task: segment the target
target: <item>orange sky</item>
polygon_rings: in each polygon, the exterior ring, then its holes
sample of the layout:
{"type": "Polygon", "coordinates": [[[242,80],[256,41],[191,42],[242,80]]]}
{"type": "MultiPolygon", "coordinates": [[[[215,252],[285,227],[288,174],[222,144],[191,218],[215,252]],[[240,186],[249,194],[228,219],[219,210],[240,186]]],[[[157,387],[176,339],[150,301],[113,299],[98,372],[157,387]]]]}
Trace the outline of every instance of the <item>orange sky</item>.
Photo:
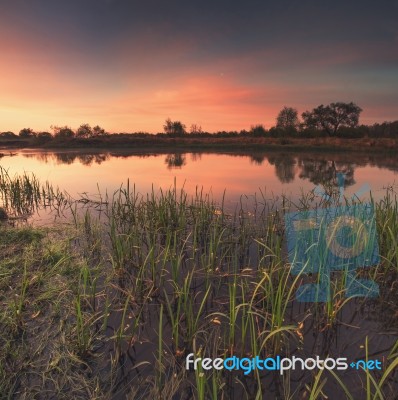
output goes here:
{"type": "Polygon", "coordinates": [[[249,129],[254,124],[273,125],[278,112],[284,105],[296,107],[300,113],[315,106],[336,101],[354,101],[364,109],[362,123],[397,119],[398,109],[397,51],[398,29],[388,18],[391,13],[386,10],[382,17],[364,5],[362,15],[357,16],[358,8],[346,6],[346,17],[339,20],[339,29],[329,33],[336,22],[332,20],[333,14],[340,15],[340,4],[336,1],[335,10],[329,9],[330,19],[318,24],[311,13],[323,13],[322,5],[306,9],[306,5],[279,9],[278,3],[256,10],[232,2],[229,9],[216,5],[214,10],[176,1],[155,13],[142,4],[109,0],[59,3],[41,0],[34,4],[25,0],[0,4],[0,46],[2,58],[0,65],[0,131],[18,131],[25,127],[49,131],[51,125],[68,125],[76,129],[81,123],[98,124],[110,132],[161,131],[165,119],[181,120],[187,127],[194,123],[208,131],[249,129]],[[290,30],[283,29],[277,21],[281,12],[290,30]]]}

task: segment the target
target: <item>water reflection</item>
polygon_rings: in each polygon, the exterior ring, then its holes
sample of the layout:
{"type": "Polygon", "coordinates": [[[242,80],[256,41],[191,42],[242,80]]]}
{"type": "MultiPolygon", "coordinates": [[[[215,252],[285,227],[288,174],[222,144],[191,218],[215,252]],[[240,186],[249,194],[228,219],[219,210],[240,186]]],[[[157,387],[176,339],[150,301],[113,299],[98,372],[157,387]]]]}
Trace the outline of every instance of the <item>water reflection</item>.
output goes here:
{"type": "Polygon", "coordinates": [[[37,153],[29,154],[24,154],[24,157],[30,158],[34,158],[40,161],[45,163],[54,162],[57,164],[63,164],[70,165],[76,162],[78,162],[86,166],[90,166],[94,163],[96,164],[100,164],[110,159],[111,155],[108,153],[93,153],[95,154],[72,152],[56,152],[52,153],[44,152],[37,153]]]}
{"type": "Polygon", "coordinates": [[[279,180],[283,183],[288,183],[294,181],[295,177],[295,172],[296,172],[295,168],[297,164],[297,162],[293,156],[289,154],[276,155],[274,154],[268,157],[268,161],[270,164],[275,166],[275,173],[279,180]]]}
{"type": "Polygon", "coordinates": [[[182,168],[186,163],[186,158],[185,154],[177,153],[173,154],[168,154],[165,159],[165,163],[167,164],[167,168],[171,169],[176,168],[182,168]]]}
{"type": "MultiPolygon", "coordinates": [[[[244,186],[257,188],[270,181],[270,177],[276,178],[271,182],[278,182],[283,185],[288,184],[298,186],[307,181],[309,186],[322,184],[337,185],[336,178],[338,173],[343,173],[345,177],[344,187],[353,186],[356,182],[355,173],[362,168],[360,183],[364,183],[364,168],[372,173],[372,177],[365,177],[370,184],[391,183],[391,179],[398,170],[398,159],[392,155],[380,154],[345,153],[285,152],[231,152],[227,154],[220,152],[207,152],[203,151],[188,153],[177,152],[167,153],[139,152],[130,150],[92,151],[71,150],[62,152],[42,151],[19,151],[18,156],[38,160],[40,164],[45,164],[74,166],[74,171],[84,174],[81,166],[89,167],[95,165],[105,164],[102,171],[118,167],[123,171],[133,171],[136,165],[143,164],[139,159],[149,159],[145,163],[146,173],[164,180],[166,175],[161,170],[167,170],[178,176],[195,179],[198,184],[210,184],[214,189],[219,183],[223,186],[222,190],[234,186],[242,193],[247,192],[244,186]],[[388,178],[382,178],[376,168],[392,171],[388,178]],[[161,159],[166,168],[161,166],[161,159]]],[[[2,157],[2,164],[7,166],[7,160],[11,161],[11,157],[2,157]]],[[[120,177],[117,171],[114,177],[120,177]]],[[[144,170],[140,167],[141,176],[144,170]]],[[[44,165],[41,170],[45,170],[44,165]]]]}
{"type": "Polygon", "coordinates": [[[298,160],[300,169],[299,177],[302,179],[307,179],[316,185],[323,184],[332,184],[337,187],[336,177],[338,172],[343,173],[345,178],[344,186],[346,187],[355,184],[354,175],[355,164],[351,163],[347,163],[324,159],[303,158],[298,160]]]}

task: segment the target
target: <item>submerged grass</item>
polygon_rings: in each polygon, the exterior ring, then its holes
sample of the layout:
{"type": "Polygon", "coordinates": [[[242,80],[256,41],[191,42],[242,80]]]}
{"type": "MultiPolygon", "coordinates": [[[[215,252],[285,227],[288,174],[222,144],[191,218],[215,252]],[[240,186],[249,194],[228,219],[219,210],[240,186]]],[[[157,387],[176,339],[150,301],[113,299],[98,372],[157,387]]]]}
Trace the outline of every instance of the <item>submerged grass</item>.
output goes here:
{"type": "MultiPolygon", "coordinates": [[[[284,213],[296,206],[286,199],[280,204],[259,198],[253,210],[246,210],[243,204],[231,216],[198,189],[192,197],[178,188],[141,195],[128,184],[109,197],[102,197],[100,219],[96,217],[98,200],[92,209],[76,209],[70,198],[28,176],[11,178],[2,170],[0,192],[3,205],[13,215],[49,205],[51,198],[58,206],[62,203],[74,211],[72,220],[47,229],[3,223],[0,228],[0,318],[2,325],[0,336],[0,388],[3,398],[160,399],[232,399],[236,398],[319,399],[338,395],[343,398],[392,399],[397,385],[397,312],[398,213],[396,196],[390,191],[376,206],[376,217],[382,261],[368,273],[381,287],[381,297],[373,300],[344,298],[344,274],[335,276],[331,298],[325,303],[298,304],[295,300],[295,289],[310,278],[303,275],[291,276],[285,248],[284,213]],[[273,371],[244,375],[242,371],[185,371],[185,356],[191,352],[197,357],[242,357],[299,356],[305,358],[315,355],[341,357],[348,347],[350,357],[375,358],[380,350],[377,334],[367,338],[369,327],[360,322],[373,319],[389,334],[383,345],[383,371],[360,371],[345,378],[332,371],[292,372],[281,377],[273,371]],[[358,352],[351,351],[358,341],[364,343],[358,352]]],[[[331,205],[309,193],[304,195],[297,209],[331,205]]]]}

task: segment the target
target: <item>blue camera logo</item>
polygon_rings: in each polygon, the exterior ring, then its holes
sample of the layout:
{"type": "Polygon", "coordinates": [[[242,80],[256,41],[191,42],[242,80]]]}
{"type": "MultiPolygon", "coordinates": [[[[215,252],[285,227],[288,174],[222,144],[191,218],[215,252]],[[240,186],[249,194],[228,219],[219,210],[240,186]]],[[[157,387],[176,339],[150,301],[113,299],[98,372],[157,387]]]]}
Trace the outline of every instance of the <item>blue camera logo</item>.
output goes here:
{"type": "MultiPolygon", "coordinates": [[[[335,271],[343,271],[345,278],[346,297],[376,297],[379,293],[379,286],[371,280],[357,278],[357,269],[377,265],[380,260],[374,208],[370,202],[350,205],[286,213],[285,218],[289,261],[291,265],[291,271],[293,275],[310,274],[317,274],[317,282],[300,286],[296,293],[296,299],[301,302],[325,302],[331,300],[330,287],[331,273],[335,271]]],[[[342,177],[338,176],[339,184],[343,181],[342,177]]],[[[343,192],[340,186],[341,199],[343,192]]]]}

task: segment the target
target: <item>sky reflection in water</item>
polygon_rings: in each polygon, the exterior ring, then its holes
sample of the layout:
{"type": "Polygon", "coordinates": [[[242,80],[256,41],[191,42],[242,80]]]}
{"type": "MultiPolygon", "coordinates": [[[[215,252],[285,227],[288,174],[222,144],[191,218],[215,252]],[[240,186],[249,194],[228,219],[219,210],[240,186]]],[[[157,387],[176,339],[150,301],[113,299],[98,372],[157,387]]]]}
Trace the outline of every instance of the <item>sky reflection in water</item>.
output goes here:
{"type": "Polygon", "coordinates": [[[217,153],[196,153],[134,154],[126,151],[96,152],[89,153],[78,151],[50,152],[23,150],[16,153],[12,156],[6,155],[0,160],[0,164],[7,169],[11,175],[25,171],[34,173],[42,181],[47,180],[75,197],[82,193],[93,195],[98,194],[98,187],[102,193],[112,193],[129,179],[131,187],[134,183],[137,191],[144,194],[152,190],[152,184],[155,190],[172,188],[175,181],[178,189],[183,186],[188,193],[193,194],[197,188],[205,193],[211,192],[214,199],[220,201],[225,190],[225,205],[231,209],[238,205],[243,195],[243,202],[250,203],[253,195],[262,191],[267,199],[285,194],[293,199],[299,197],[302,191],[306,192],[325,182],[334,183],[338,172],[343,172],[346,177],[345,188],[348,195],[355,193],[364,183],[369,184],[376,199],[385,193],[385,187],[395,184],[398,168],[398,160],[392,156],[371,156],[354,154],[269,152],[221,154],[217,153]]]}

